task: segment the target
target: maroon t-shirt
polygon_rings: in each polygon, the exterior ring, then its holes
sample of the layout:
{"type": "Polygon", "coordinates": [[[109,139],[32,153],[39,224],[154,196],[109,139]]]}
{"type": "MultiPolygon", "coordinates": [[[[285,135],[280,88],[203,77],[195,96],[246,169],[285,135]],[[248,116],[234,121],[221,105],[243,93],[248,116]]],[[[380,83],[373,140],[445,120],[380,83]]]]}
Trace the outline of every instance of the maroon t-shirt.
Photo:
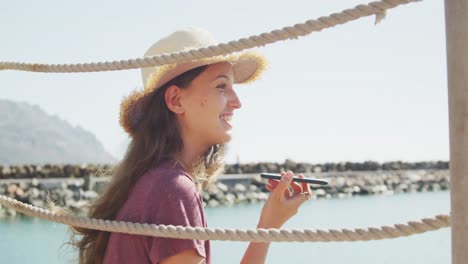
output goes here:
{"type": "MultiPolygon", "coordinates": [[[[202,201],[201,197],[191,176],[173,159],[169,159],[144,174],[137,182],[130,192],[128,199],[119,211],[116,220],[134,222],[180,226],[207,227],[202,201]]],[[[210,264],[210,246],[209,241],[165,238],[117,233],[111,233],[104,259],[104,264],[125,263],[158,263],[164,259],[189,249],[195,249],[199,255],[205,258],[207,264],[210,264]]]]}

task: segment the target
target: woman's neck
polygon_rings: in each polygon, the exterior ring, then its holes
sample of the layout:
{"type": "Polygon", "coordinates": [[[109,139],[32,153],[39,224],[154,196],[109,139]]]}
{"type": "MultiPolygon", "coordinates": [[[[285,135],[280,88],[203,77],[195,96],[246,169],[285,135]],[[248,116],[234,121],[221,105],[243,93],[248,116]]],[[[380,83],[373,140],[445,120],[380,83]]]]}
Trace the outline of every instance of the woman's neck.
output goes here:
{"type": "Polygon", "coordinates": [[[193,174],[194,166],[199,160],[206,152],[209,148],[204,140],[204,138],[197,135],[193,133],[189,133],[184,129],[182,129],[181,134],[183,145],[182,150],[174,155],[174,157],[189,174],[193,174]]]}
{"type": "Polygon", "coordinates": [[[174,159],[178,161],[178,162],[188,173],[192,175],[193,174],[194,166],[204,154],[207,151],[204,149],[199,149],[192,147],[189,145],[184,144],[183,150],[174,155],[174,159]]]}

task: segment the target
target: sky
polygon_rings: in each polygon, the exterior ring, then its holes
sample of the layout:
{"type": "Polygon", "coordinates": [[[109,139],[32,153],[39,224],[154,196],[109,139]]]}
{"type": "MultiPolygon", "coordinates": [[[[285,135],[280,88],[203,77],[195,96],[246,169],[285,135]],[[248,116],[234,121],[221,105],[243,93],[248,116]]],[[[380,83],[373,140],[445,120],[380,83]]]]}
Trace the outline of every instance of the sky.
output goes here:
{"type": "MultiPolygon", "coordinates": [[[[227,163],[268,161],[281,163],[286,159],[310,163],[375,160],[380,162],[396,160],[412,161],[449,159],[449,147],[444,6],[443,1],[426,0],[388,10],[386,19],[374,26],[375,17],[368,17],[293,40],[273,44],[257,49],[269,60],[269,67],[260,80],[249,85],[240,85],[235,88],[242,103],[242,108],[234,112],[232,138],[226,158],[227,163]]],[[[368,2],[349,0],[312,1],[308,0],[266,1],[241,0],[229,2],[211,1],[138,1],[102,0],[63,1],[44,0],[40,1],[3,1],[0,11],[0,61],[47,63],[77,63],[120,60],[141,57],[154,42],[176,30],[188,26],[195,26],[208,29],[218,41],[223,42],[258,34],[334,13],[368,2]]],[[[133,90],[142,88],[140,70],[134,70],[91,73],[38,73],[14,71],[0,71],[0,98],[31,103],[39,106],[47,112],[94,133],[108,152],[121,159],[129,139],[118,123],[119,107],[122,98],[133,90]]]]}

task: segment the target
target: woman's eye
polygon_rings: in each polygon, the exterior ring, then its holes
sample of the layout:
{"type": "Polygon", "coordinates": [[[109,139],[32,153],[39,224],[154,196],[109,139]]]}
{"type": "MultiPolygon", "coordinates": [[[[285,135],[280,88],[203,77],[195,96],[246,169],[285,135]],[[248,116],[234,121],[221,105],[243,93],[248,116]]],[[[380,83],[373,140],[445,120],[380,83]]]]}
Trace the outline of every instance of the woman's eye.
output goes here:
{"type": "Polygon", "coordinates": [[[226,84],[221,84],[216,87],[216,88],[223,89],[227,88],[226,87],[226,84]]]}

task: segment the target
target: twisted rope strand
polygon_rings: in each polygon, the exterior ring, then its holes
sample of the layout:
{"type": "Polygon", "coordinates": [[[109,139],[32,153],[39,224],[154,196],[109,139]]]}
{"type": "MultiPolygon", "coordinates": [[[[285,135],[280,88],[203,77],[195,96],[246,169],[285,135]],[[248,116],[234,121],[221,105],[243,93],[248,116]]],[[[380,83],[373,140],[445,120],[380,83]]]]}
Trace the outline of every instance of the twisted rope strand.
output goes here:
{"type": "MultiPolygon", "coordinates": [[[[67,215],[57,214],[44,209],[22,203],[16,200],[0,195],[0,204],[25,214],[47,220],[73,226],[104,231],[143,235],[189,239],[233,241],[274,242],[320,242],[343,241],[362,241],[394,238],[431,231],[450,226],[450,215],[440,215],[430,218],[425,218],[418,222],[412,221],[405,225],[396,223],[393,227],[385,226],[378,228],[371,227],[366,229],[316,230],[307,229],[301,230],[294,229],[290,230],[266,229],[249,230],[216,229],[195,227],[168,226],[96,219],[67,215]]],[[[384,0],[363,5],[324,17],[276,30],[205,48],[172,54],[108,62],[69,64],[40,64],[5,62],[0,62],[0,70],[17,70],[39,72],[90,72],[119,70],[140,68],[185,62],[220,55],[224,55],[289,39],[296,39],[301,36],[305,36],[315,32],[367,16],[376,15],[376,23],[384,17],[386,10],[404,4],[415,2],[420,0],[384,0]]]]}
{"type": "Polygon", "coordinates": [[[0,204],[6,207],[11,208],[27,215],[67,225],[96,230],[141,235],[187,239],[234,241],[275,242],[330,242],[353,241],[362,241],[388,239],[422,233],[436,230],[450,226],[450,215],[437,215],[433,217],[421,219],[420,221],[412,221],[407,224],[396,224],[393,226],[383,226],[379,228],[371,227],[366,229],[358,228],[353,230],[345,229],[338,230],[332,229],[328,230],[316,230],[306,229],[302,230],[292,229],[249,229],[245,230],[235,229],[229,229],[173,226],[171,225],[160,225],[141,223],[135,223],[119,221],[114,221],[59,214],[37,207],[23,203],[0,194],[0,204]]]}
{"type": "Polygon", "coordinates": [[[303,36],[355,20],[365,16],[376,15],[376,24],[385,17],[386,10],[405,4],[421,1],[419,0],[382,0],[363,5],[359,5],[354,8],[345,10],[339,13],[334,13],[328,16],[322,17],[315,20],[309,20],[303,23],[293,25],[241,39],[204,48],[176,53],[166,54],[155,56],[108,62],[85,63],[73,64],[48,64],[5,62],[0,62],[0,70],[14,70],[38,72],[51,72],[60,73],[83,72],[91,72],[110,71],[132,69],[159,66],[167,64],[186,62],[221,55],[225,55],[256,47],[260,47],[280,41],[297,38],[303,36]]]}

